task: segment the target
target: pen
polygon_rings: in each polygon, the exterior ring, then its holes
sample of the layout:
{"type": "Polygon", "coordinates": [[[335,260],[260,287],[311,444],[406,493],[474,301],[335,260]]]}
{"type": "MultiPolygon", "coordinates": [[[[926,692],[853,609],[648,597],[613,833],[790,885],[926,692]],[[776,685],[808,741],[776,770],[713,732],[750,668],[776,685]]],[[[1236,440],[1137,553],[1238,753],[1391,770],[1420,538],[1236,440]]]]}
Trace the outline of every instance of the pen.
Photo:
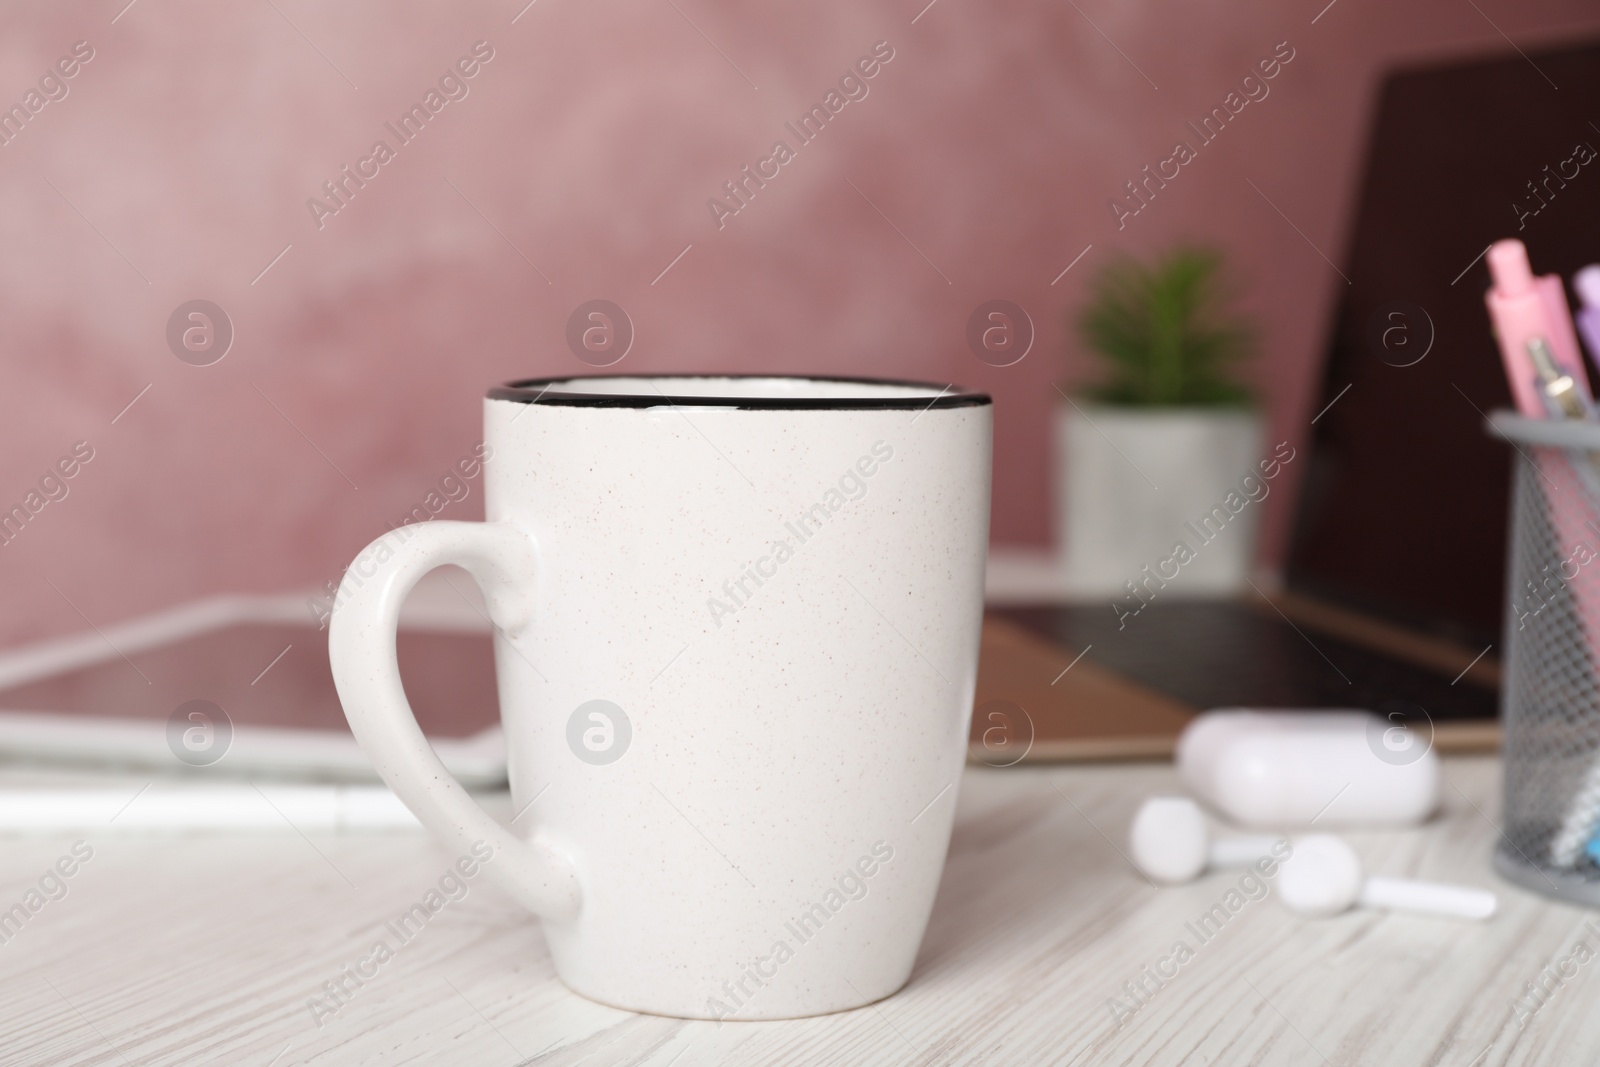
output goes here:
{"type": "Polygon", "coordinates": [[[1596,367],[1600,369],[1600,264],[1592,264],[1577,272],[1573,278],[1573,287],[1577,294],[1581,305],[1575,316],[1576,324],[1587,346],[1589,355],[1596,367]]]}
{"type": "Polygon", "coordinates": [[[1486,254],[1493,285],[1484,295],[1516,405],[1525,416],[1540,418],[1551,415],[1545,390],[1546,381],[1535,364],[1529,343],[1539,341],[1557,374],[1569,378],[1574,398],[1580,399],[1584,414],[1592,409],[1592,399],[1579,356],[1576,337],[1560,279],[1554,275],[1534,277],[1525,246],[1516,239],[1496,241],[1486,254]]]}

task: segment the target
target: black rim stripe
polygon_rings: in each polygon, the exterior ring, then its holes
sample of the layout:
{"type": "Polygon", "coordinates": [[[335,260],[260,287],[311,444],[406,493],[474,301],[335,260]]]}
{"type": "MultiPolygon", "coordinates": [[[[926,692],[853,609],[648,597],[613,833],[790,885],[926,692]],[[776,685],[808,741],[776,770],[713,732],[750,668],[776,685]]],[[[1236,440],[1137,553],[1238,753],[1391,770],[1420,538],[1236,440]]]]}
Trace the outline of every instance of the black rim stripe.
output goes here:
{"type": "Polygon", "coordinates": [[[575,407],[642,408],[665,406],[720,407],[747,410],[905,410],[942,409],[991,405],[993,400],[986,394],[970,392],[951,384],[858,377],[728,373],[724,374],[641,374],[566,376],[515,381],[489,390],[487,398],[529,404],[575,407]],[[667,393],[616,394],[555,391],[553,385],[625,377],[656,380],[665,384],[675,380],[731,379],[738,380],[762,379],[904,387],[930,390],[939,395],[915,397],[799,397],[791,398],[763,397],[686,396],[667,393]]]}

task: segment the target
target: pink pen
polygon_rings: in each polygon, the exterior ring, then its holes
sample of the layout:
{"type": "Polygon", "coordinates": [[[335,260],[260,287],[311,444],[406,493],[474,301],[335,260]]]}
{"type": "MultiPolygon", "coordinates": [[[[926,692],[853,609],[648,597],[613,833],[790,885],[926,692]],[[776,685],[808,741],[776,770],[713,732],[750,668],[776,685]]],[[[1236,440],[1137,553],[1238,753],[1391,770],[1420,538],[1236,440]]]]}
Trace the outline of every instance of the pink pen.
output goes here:
{"type": "Polygon", "coordinates": [[[1486,255],[1493,285],[1485,297],[1516,405],[1523,415],[1540,418],[1563,414],[1553,409],[1545,385],[1554,377],[1571,379],[1568,385],[1584,410],[1592,409],[1592,399],[1560,278],[1555,275],[1533,276],[1524,244],[1509,238],[1493,244],[1486,255]],[[1537,362],[1530,354],[1530,342],[1541,357],[1537,362]]]}
{"type": "Polygon", "coordinates": [[[1573,279],[1573,286],[1578,295],[1581,306],[1575,316],[1578,328],[1587,346],[1590,358],[1600,370],[1600,264],[1592,264],[1577,272],[1573,279]]]}

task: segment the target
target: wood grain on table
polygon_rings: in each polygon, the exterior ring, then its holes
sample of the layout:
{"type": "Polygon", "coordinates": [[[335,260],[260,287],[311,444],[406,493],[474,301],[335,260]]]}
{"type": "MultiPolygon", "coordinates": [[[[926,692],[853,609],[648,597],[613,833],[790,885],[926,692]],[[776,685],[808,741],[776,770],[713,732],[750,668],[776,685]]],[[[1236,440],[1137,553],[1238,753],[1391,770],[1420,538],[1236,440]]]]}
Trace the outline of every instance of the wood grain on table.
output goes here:
{"type": "MultiPolygon", "coordinates": [[[[1581,940],[1600,946],[1581,924],[1592,914],[1504,885],[1490,871],[1499,785],[1495,759],[1447,759],[1442,815],[1417,830],[1350,835],[1371,872],[1489,885],[1501,895],[1502,911],[1487,925],[1359,911],[1321,922],[1293,918],[1271,897],[1246,904],[1204,945],[1186,927],[1236,886],[1238,876],[1212,875],[1184,888],[1154,889],[1120,855],[1127,822],[1142,797],[1178,786],[1170,765],[969,767],[962,784],[953,844],[930,926],[909,986],[886,1001],[841,1015],[776,1023],[691,1022],[615,1011],[570,994],[556,979],[537,924],[488,884],[474,883],[319,1027],[306,1002],[369,949],[382,926],[435,884],[451,857],[422,834],[302,837],[294,831],[245,837],[132,838],[83,834],[95,854],[0,951],[0,1063],[8,1065],[485,1065],[1046,1064],[1498,1065],[1600,1063],[1600,962],[1579,966],[1519,1028],[1510,1003],[1581,940]],[[1125,988],[1182,939],[1195,953],[1134,1012],[1125,988]],[[1107,1002],[1121,998],[1121,1026],[1107,1002]]],[[[0,907],[19,899],[72,843],[65,839],[8,840],[0,859],[0,907]]]]}

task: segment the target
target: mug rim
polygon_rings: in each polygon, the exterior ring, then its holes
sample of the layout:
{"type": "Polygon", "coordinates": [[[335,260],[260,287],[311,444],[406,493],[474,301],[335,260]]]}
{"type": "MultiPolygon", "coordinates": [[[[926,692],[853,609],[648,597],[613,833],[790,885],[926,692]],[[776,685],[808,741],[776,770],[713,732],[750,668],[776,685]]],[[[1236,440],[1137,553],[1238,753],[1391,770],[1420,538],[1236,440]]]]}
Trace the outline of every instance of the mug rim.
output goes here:
{"type": "Polygon", "coordinates": [[[943,409],[992,405],[992,398],[986,393],[970,391],[956,384],[854,376],[727,373],[667,374],[632,373],[604,375],[569,375],[512,381],[490,389],[486,398],[529,404],[576,407],[639,408],[666,406],[717,407],[751,410],[910,410],[943,409]],[[576,383],[619,378],[633,378],[659,381],[716,379],[749,380],[755,379],[890,386],[937,390],[936,396],[829,397],[776,397],[689,395],[665,393],[621,393],[549,392],[557,383],[576,383]]]}

